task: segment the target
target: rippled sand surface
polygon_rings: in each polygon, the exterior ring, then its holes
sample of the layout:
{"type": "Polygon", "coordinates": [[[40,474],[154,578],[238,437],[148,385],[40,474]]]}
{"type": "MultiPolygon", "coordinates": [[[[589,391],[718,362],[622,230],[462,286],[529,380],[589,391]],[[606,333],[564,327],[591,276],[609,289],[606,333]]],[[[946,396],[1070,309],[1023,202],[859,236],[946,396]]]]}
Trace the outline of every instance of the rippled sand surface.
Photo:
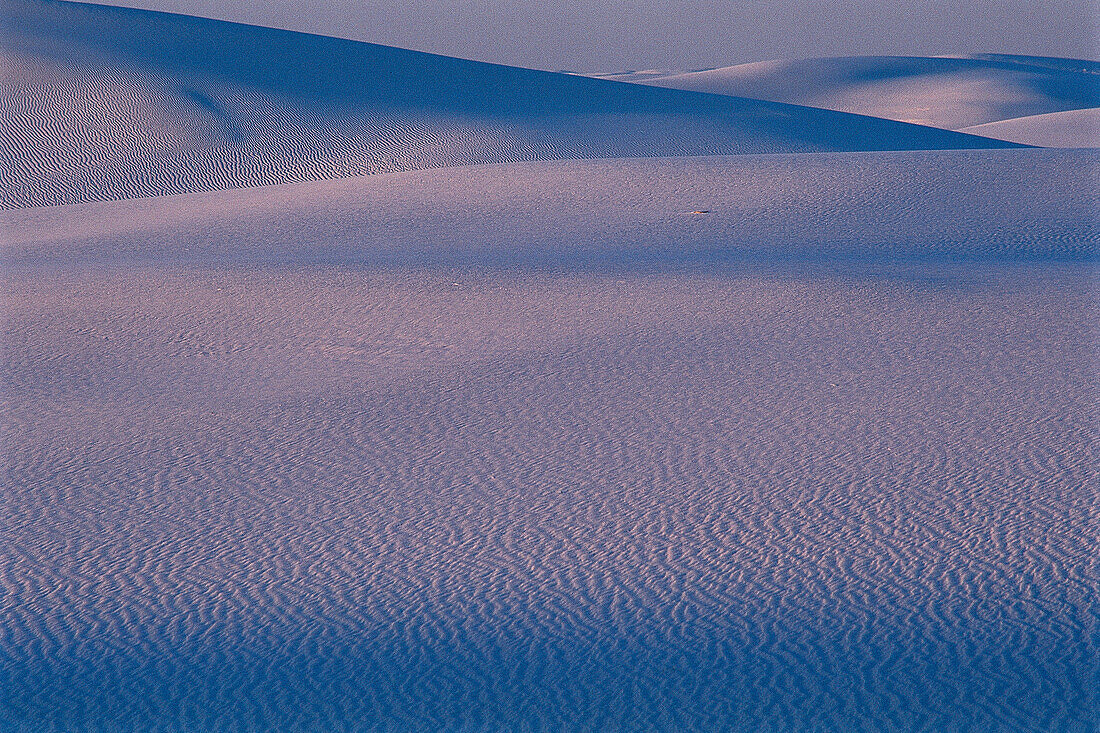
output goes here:
{"type": "Polygon", "coordinates": [[[1095,491],[1096,301],[1093,276],[1078,269],[1012,265],[959,278],[649,274],[387,272],[321,268],[60,270],[4,279],[4,518],[0,544],[0,726],[7,730],[250,730],[1089,730],[1093,724],[1095,491]]]}
{"type": "MultiPolygon", "coordinates": [[[[1097,727],[1097,577],[1100,151],[1023,149],[990,139],[822,109],[531,71],[217,21],[66,2],[0,0],[0,152],[6,152],[0,210],[0,731],[448,731],[1091,731],[1097,727]]],[[[1034,77],[997,69],[971,99],[1027,102],[1034,77]]],[[[854,64],[874,77],[883,60],[784,66],[818,82],[854,64]]],[[[1055,69],[1066,93],[1093,93],[1070,67],[1055,69]]],[[[957,62],[900,61],[919,77],[957,62]]]]}

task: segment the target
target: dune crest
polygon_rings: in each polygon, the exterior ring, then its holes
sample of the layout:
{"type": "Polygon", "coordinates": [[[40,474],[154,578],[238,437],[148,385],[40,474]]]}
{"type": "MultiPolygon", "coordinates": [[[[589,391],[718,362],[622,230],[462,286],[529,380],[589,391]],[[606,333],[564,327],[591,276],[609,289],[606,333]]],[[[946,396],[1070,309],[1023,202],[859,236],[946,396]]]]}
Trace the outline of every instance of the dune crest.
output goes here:
{"type": "Polygon", "coordinates": [[[822,266],[893,271],[968,262],[1084,262],[1095,260],[1099,234],[1090,193],[1100,156],[1093,151],[991,150],[559,161],[453,168],[126,201],[3,212],[0,226],[15,233],[0,250],[0,263],[21,267],[65,264],[98,265],[230,266],[343,265],[405,269],[460,267],[495,270],[633,271],[699,269],[734,272],[762,269],[802,272],[822,266]],[[981,196],[983,207],[973,207],[973,196],[981,196]]]}

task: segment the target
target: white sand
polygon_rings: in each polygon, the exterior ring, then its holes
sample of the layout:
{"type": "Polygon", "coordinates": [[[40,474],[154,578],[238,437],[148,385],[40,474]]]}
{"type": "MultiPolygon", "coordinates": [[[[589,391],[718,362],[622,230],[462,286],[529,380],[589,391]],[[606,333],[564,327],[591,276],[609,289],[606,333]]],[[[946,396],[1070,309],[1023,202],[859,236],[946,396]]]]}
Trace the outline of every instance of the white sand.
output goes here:
{"type": "Polygon", "coordinates": [[[1011,119],[964,128],[963,131],[994,138],[1036,146],[1068,148],[1100,148],[1100,107],[1036,115],[1011,119]]]}
{"type": "Polygon", "coordinates": [[[466,61],[368,44],[179,16],[41,0],[4,0],[6,21],[0,29],[0,148],[10,154],[0,194],[0,208],[64,204],[322,179],[453,165],[545,159],[853,150],[972,148],[1009,145],[969,136],[769,102],[723,98],[466,61]]]}
{"type": "Polygon", "coordinates": [[[9,232],[0,253],[7,266],[40,267],[58,263],[231,265],[274,264],[347,264],[356,266],[521,268],[681,268],[803,267],[832,262],[851,268],[970,261],[1080,261],[1092,258],[1100,232],[1095,216],[1094,176],[1097,152],[1027,149],[1011,151],[946,151],[547,162],[455,168],[168,197],[0,212],[0,227],[9,232]]]}
{"type": "Polygon", "coordinates": [[[887,57],[830,58],[763,62],[688,73],[654,75],[646,73],[602,76],[606,78],[657,86],[792,103],[904,121],[954,130],[1010,118],[1100,106],[1100,68],[1094,62],[998,55],[967,58],[887,57]]]}
{"type": "Polygon", "coordinates": [[[994,146],[982,138],[824,112],[474,64],[358,44],[118,10],[9,0],[4,94],[5,204],[0,216],[0,728],[5,731],[1000,730],[1083,730],[1094,722],[1098,344],[1096,151],[1024,149],[839,152],[838,148],[994,146]],[[648,159],[656,152],[831,151],[648,159]],[[513,162],[521,158],[613,155],[619,159],[513,162]]]}

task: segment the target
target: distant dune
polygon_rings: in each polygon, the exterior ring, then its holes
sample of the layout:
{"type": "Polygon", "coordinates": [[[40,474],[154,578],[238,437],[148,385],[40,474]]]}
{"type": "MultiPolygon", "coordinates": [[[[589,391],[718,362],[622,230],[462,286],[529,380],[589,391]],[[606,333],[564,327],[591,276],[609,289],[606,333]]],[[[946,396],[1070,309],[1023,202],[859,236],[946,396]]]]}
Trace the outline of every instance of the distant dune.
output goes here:
{"type": "Polygon", "coordinates": [[[1015,118],[964,128],[964,132],[1025,144],[1046,147],[1078,148],[1085,147],[1100,148],[1100,108],[1089,108],[1015,118]]]}
{"type": "Polygon", "coordinates": [[[683,92],[479,63],[357,42],[169,14],[45,0],[3,0],[0,144],[11,158],[0,206],[8,208],[189,192],[461,164],[541,159],[814,151],[966,148],[1009,145],[959,134],[776,103],[683,92]]]}
{"type": "Polygon", "coordinates": [[[949,129],[958,129],[1005,119],[1100,106],[1100,64],[1093,61],[987,54],[965,58],[937,57],[851,57],[762,62],[680,74],[645,72],[600,75],[604,78],[657,86],[762,99],[843,111],[949,129]]]}

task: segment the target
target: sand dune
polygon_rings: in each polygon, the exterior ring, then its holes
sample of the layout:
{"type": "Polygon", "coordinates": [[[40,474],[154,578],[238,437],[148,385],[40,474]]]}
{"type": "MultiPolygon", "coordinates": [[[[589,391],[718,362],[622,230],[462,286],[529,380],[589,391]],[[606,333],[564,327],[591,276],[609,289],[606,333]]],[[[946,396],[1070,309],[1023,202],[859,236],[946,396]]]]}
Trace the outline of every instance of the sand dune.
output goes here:
{"type": "Polygon", "coordinates": [[[1070,730],[1089,726],[1095,653],[1090,574],[1095,543],[1095,289],[1092,151],[1007,151],[847,154],[509,164],[6,212],[0,376],[3,433],[0,560],[0,721],[10,730],[515,730],[1070,730]]]}
{"type": "Polygon", "coordinates": [[[989,54],[965,58],[933,57],[854,57],[762,62],[680,74],[641,72],[600,76],[606,78],[657,86],[770,100],[862,114],[955,130],[981,124],[1018,117],[1100,106],[1100,64],[1087,61],[989,54]]]}
{"type": "Polygon", "coordinates": [[[136,267],[4,275],[3,532],[0,536],[0,717],[6,730],[591,730],[1074,730],[1090,726],[1096,651],[1092,610],[1095,525],[1094,403],[1096,298],[1090,279],[1029,268],[977,283],[627,274],[549,276],[299,268],[263,270],[136,267]]]}
{"type": "Polygon", "coordinates": [[[1100,108],[1090,108],[1016,118],[964,128],[966,132],[1024,144],[1046,147],[1077,148],[1100,148],[1100,108]]]}
{"type": "MultiPolygon", "coordinates": [[[[0,253],[0,730],[607,731],[1084,731],[1095,723],[1096,392],[1099,151],[1043,149],[828,110],[474,63],[366,44],[171,15],[37,0],[3,0],[0,253]]],[[[884,111],[906,84],[925,85],[929,104],[964,86],[972,91],[938,122],[1072,103],[1095,90],[1068,61],[1018,58],[788,67],[759,75],[760,89],[805,68],[828,100],[877,89],[868,99],[884,111]]]]}
{"type": "Polygon", "coordinates": [[[1008,145],[962,135],[781,104],[626,85],[580,77],[478,63],[362,43],[190,17],[119,8],[37,0],[3,0],[0,146],[11,155],[0,205],[7,208],[129,198],[461,164],[541,159],[845,150],[970,148],[1008,145]]]}
{"type": "Polygon", "coordinates": [[[9,267],[54,266],[58,264],[237,265],[472,266],[491,269],[731,268],[842,263],[845,267],[981,261],[1089,261],[1096,257],[1095,182],[1100,152],[1031,150],[948,151],[549,162],[456,168],[178,196],[2,212],[0,227],[11,233],[1,247],[0,260],[9,267]]]}

